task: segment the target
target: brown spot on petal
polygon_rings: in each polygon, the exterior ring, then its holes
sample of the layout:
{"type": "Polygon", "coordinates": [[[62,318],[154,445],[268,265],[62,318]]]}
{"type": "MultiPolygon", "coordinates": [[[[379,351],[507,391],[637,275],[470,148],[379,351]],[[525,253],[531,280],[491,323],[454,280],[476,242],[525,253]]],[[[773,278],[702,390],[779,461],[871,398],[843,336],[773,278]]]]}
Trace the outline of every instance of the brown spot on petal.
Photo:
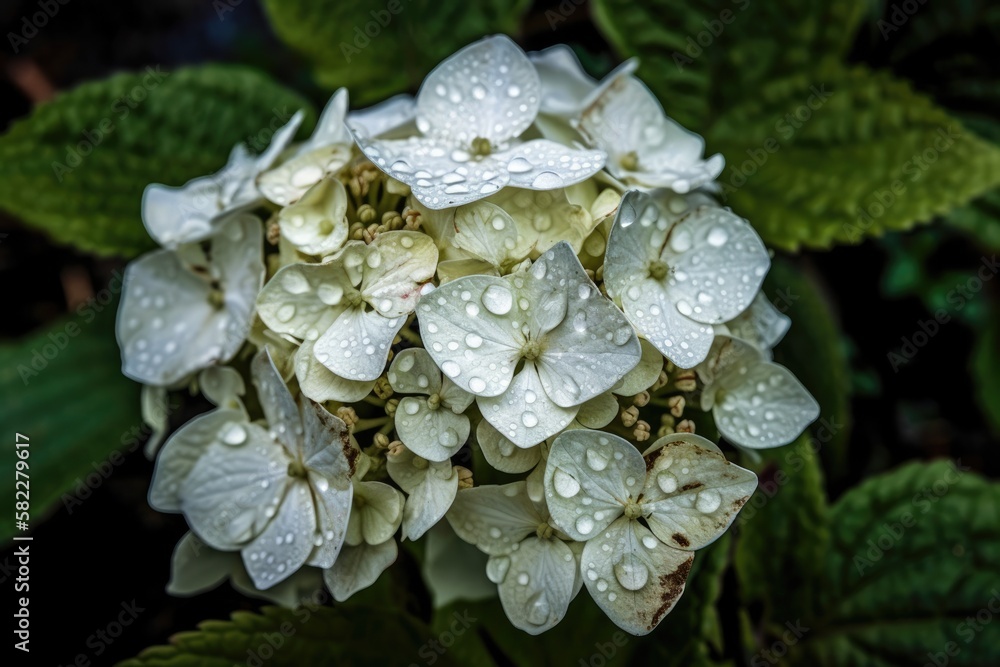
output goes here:
{"type": "Polygon", "coordinates": [[[689,540],[682,534],[678,533],[674,533],[671,538],[674,542],[682,547],[688,547],[690,544],[689,540]]]}
{"type": "Polygon", "coordinates": [[[691,482],[680,487],[679,491],[681,492],[688,491],[700,488],[705,485],[701,482],[691,482]]]}
{"type": "Polygon", "coordinates": [[[647,629],[652,631],[676,603],[683,592],[686,580],[689,574],[693,563],[694,556],[693,554],[672,573],[659,576],[658,582],[661,591],[660,596],[661,604],[654,613],[647,629]]]}

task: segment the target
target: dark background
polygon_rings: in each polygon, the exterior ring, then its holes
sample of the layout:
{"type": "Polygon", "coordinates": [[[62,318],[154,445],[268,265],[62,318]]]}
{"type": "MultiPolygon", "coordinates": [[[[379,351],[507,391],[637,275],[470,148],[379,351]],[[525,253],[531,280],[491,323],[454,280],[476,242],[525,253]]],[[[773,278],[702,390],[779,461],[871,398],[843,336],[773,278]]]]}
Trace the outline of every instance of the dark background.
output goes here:
{"type": "MultiPolygon", "coordinates": [[[[918,231],[797,258],[800,268],[818,277],[846,335],[853,375],[853,428],[845,463],[827,477],[832,498],[862,478],[907,460],[949,456],[994,478],[1000,471],[997,444],[972,396],[968,364],[974,338],[971,328],[956,320],[944,326],[915,359],[895,373],[885,356],[930,313],[918,294],[898,296],[883,289],[895,256],[931,244],[931,250],[920,261],[929,275],[945,275],[954,270],[971,276],[984,252],[960,233],[918,231]]],[[[139,448],[93,494],[71,512],[59,507],[46,521],[33,517],[31,589],[32,635],[30,663],[19,653],[14,664],[70,665],[81,653],[94,665],[110,665],[205,619],[226,617],[234,610],[260,607],[226,586],[189,600],[165,595],[172,548],[186,529],[182,518],[153,512],[144,501],[153,466],[139,448]],[[132,600],[145,611],[109,646],[96,636],[132,600]]],[[[0,130],[57,91],[119,71],[159,64],[166,70],[183,64],[222,61],[255,65],[321,104],[326,96],[313,85],[305,67],[273,34],[258,3],[245,0],[221,20],[209,0],[158,0],[146,3],[105,0],[72,0],[14,57],[6,37],[0,51],[0,130]]],[[[41,327],[93,295],[123,263],[92,258],[59,246],[0,212],[0,279],[4,288],[0,338],[8,341],[41,327]]],[[[598,74],[615,63],[607,46],[580,10],[553,34],[544,18],[545,3],[536,3],[519,41],[528,50],[560,42],[575,44],[596,55],[586,62],[598,74]]],[[[890,62],[891,41],[861,37],[854,48],[853,59],[891,70],[931,93],[939,83],[925,53],[890,62]]],[[[37,1],[3,0],[0,9],[2,36],[18,27],[24,15],[37,11],[37,1]]],[[[987,311],[998,306],[998,281],[990,281],[970,305],[987,311]]],[[[0,554],[0,581],[5,599],[14,598],[8,569],[15,561],[11,547],[0,554]]],[[[930,12],[916,14],[902,30],[921,30],[930,12]]],[[[983,40],[983,63],[996,63],[995,45],[983,40]]],[[[174,428],[196,411],[191,407],[171,418],[174,428]]]]}

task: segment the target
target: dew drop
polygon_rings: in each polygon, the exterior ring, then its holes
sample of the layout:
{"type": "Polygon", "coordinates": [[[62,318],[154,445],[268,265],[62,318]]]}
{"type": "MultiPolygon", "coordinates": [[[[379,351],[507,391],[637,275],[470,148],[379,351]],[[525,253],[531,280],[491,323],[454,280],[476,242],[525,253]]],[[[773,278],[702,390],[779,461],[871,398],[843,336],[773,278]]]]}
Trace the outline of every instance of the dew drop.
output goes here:
{"type": "Polygon", "coordinates": [[[562,498],[571,498],[578,494],[581,488],[579,482],[571,475],[561,469],[556,468],[553,475],[553,484],[556,491],[562,498]]]}

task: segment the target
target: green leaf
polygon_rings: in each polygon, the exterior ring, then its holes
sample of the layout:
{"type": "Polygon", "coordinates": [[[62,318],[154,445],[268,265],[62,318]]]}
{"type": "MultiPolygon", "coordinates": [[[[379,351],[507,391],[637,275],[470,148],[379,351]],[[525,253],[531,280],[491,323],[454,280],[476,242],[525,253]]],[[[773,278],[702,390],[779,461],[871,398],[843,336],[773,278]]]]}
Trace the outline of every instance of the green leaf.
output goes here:
{"type": "Polygon", "coordinates": [[[816,587],[829,541],[826,500],[819,463],[815,453],[816,443],[806,434],[790,446],[760,452],[762,460],[748,465],[758,473],[759,488],[739,514],[734,525],[739,530],[734,560],[744,606],[760,610],[753,633],[759,646],[770,645],[784,630],[783,623],[815,608],[816,587]]]}
{"type": "Polygon", "coordinates": [[[148,648],[134,659],[120,663],[119,667],[231,667],[235,664],[264,664],[276,667],[299,667],[303,665],[391,665],[424,664],[428,656],[434,656],[436,666],[449,667],[457,664],[449,653],[439,654],[428,648],[436,637],[426,625],[410,615],[386,608],[350,604],[334,607],[306,606],[294,611],[273,607],[264,607],[261,613],[235,612],[230,621],[208,621],[201,623],[197,632],[186,632],[173,636],[171,645],[148,648]]]}
{"type": "Polygon", "coordinates": [[[1000,190],[994,190],[966,206],[956,209],[947,216],[946,221],[955,227],[969,234],[982,246],[989,249],[1000,250],[1000,190]]]}
{"type": "Polygon", "coordinates": [[[339,2],[335,0],[265,0],[264,4],[277,34],[287,43],[306,57],[313,66],[318,82],[329,89],[347,86],[355,104],[370,104],[393,94],[415,88],[430,69],[459,48],[490,33],[516,33],[520,16],[531,3],[527,0],[488,0],[477,4],[450,0],[373,0],[358,2],[339,2]]]}
{"type": "Polygon", "coordinates": [[[879,236],[890,230],[904,230],[943,214],[1000,184],[1000,149],[975,135],[908,85],[883,74],[831,65],[808,74],[801,74],[763,84],[756,93],[728,110],[706,133],[712,145],[727,157],[727,167],[720,178],[727,204],[749,219],[768,244],[789,250],[806,247],[827,248],[836,243],[857,243],[869,236],[879,236]]]}
{"type": "Polygon", "coordinates": [[[990,324],[979,333],[973,350],[970,365],[978,402],[994,432],[1000,433],[1000,316],[994,307],[990,324]]]}
{"type": "MultiPolygon", "coordinates": [[[[121,375],[119,351],[114,332],[116,302],[103,307],[96,301],[80,310],[78,317],[61,320],[45,331],[18,343],[0,346],[0,385],[4,399],[0,405],[0,423],[11,450],[0,462],[0,474],[12,484],[15,477],[14,433],[29,437],[29,468],[25,472],[30,478],[30,524],[37,525],[46,511],[58,503],[62,494],[76,488],[89,473],[107,477],[97,469],[114,470],[115,460],[110,454],[130,441],[137,446],[136,434],[141,426],[138,386],[121,375]]],[[[0,516],[0,541],[6,542],[15,534],[14,511],[9,511],[0,516]]]]}
{"type": "Polygon", "coordinates": [[[846,456],[846,448],[851,428],[850,383],[850,370],[842,340],[841,327],[830,301],[824,294],[815,275],[800,264],[776,256],[766,280],[763,293],[793,322],[788,332],[775,349],[775,360],[788,367],[815,397],[820,406],[820,418],[810,429],[822,447],[824,459],[836,469],[840,468],[846,456]]]}
{"type": "Polygon", "coordinates": [[[788,663],[813,666],[935,664],[963,667],[1000,664],[1000,623],[982,623],[984,616],[994,621],[1000,602],[996,570],[1000,552],[1000,487],[945,461],[928,464],[914,463],[871,479],[845,494],[830,510],[831,545],[824,566],[823,575],[811,584],[821,595],[819,612],[809,616],[804,610],[783,620],[800,621],[809,629],[802,640],[789,648],[788,663]]]}
{"type": "Polygon", "coordinates": [[[669,116],[706,137],[709,153],[720,152],[727,158],[727,169],[720,178],[728,204],[751,221],[769,244],[792,251],[804,247],[827,248],[836,243],[854,243],[892,229],[905,229],[944,213],[1000,185],[1000,150],[964,129],[960,122],[890,75],[845,66],[843,59],[867,4],[859,0],[812,3],[790,0],[774,3],[719,0],[679,3],[662,0],[600,0],[594,9],[599,25],[621,54],[641,57],[640,77],[658,94],[669,116]],[[951,128],[961,136],[953,141],[938,134],[951,128]]]}
{"type": "Polygon", "coordinates": [[[720,649],[721,635],[718,617],[714,605],[721,591],[723,571],[728,563],[730,541],[727,535],[696,554],[685,592],[676,606],[651,635],[635,638],[616,627],[595,604],[584,588],[570,605],[565,618],[554,628],[538,636],[529,635],[511,625],[497,599],[472,603],[460,600],[437,611],[433,623],[436,630],[444,634],[458,618],[474,618],[473,631],[459,635],[449,650],[460,664],[478,667],[492,667],[496,664],[515,664],[521,667],[546,667],[550,665],[596,664],[599,657],[607,667],[615,667],[630,664],[655,664],[664,667],[712,667],[711,648],[720,649]]]}
{"type": "Polygon", "coordinates": [[[639,77],[660,97],[669,116],[699,133],[724,109],[757,95],[760,84],[790,72],[808,70],[822,60],[839,61],[850,46],[856,26],[867,11],[863,0],[834,0],[830,2],[809,2],[805,0],[780,0],[773,2],[754,2],[750,0],[697,0],[690,2],[674,2],[670,0],[597,0],[594,4],[595,21],[621,55],[640,57],[639,77]]]}
{"type": "Polygon", "coordinates": [[[211,174],[223,166],[233,146],[244,141],[257,153],[266,147],[272,133],[300,108],[309,109],[308,101],[251,69],[213,64],[169,73],[156,70],[114,76],[105,80],[84,84],[38,107],[29,117],[14,124],[0,140],[0,208],[49,233],[55,240],[102,255],[134,255],[154,246],[141,223],[140,206],[143,189],[151,182],[179,185],[197,176],[211,174]]]}

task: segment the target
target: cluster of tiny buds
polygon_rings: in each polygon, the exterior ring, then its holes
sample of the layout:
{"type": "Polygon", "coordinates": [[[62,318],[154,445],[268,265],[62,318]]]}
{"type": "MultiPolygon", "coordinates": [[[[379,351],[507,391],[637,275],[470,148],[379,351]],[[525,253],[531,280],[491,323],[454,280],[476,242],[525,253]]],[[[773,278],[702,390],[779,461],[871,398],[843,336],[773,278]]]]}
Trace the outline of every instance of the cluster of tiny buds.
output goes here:
{"type": "Polygon", "coordinates": [[[635,428],[633,432],[633,437],[639,442],[644,442],[650,438],[650,427],[649,423],[643,420],[638,420],[635,424],[635,428]]]}
{"type": "Polygon", "coordinates": [[[352,165],[350,169],[350,175],[345,184],[353,197],[357,200],[361,199],[367,196],[372,183],[382,178],[382,172],[370,162],[366,160],[361,160],[352,165]]]}

